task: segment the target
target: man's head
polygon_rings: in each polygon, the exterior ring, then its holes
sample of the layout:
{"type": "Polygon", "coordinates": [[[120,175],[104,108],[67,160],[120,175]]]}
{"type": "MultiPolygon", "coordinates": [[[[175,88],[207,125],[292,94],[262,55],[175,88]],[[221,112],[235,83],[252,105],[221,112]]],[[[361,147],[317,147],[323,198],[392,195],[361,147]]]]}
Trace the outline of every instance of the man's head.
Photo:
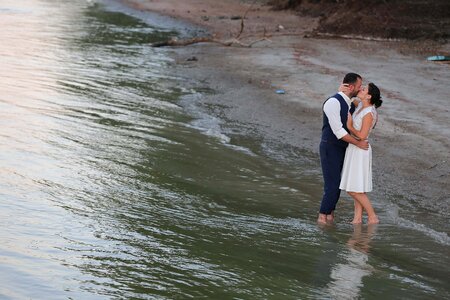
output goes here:
{"type": "Polygon", "coordinates": [[[348,92],[346,92],[347,96],[351,97],[355,97],[357,95],[361,88],[362,82],[362,78],[359,74],[353,73],[349,73],[347,74],[346,74],[343,80],[343,84],[347,84],[348,86],[348,92]]]}

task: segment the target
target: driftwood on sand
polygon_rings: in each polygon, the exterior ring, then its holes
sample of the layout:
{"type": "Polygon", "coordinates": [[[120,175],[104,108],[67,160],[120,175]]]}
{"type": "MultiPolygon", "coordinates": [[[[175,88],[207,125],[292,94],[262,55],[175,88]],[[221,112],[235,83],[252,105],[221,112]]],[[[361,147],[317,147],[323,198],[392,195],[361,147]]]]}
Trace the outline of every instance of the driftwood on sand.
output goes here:
{"type": "Polygon", "coordinates": [[[251,47],[256,43],[263,41],[270,41],[266,34],[266,30],[264,27],[263,37],[253,41],[244,44],[241,40],[241,36],[244,30],[245,25],[244,20],[252,7],[256,2],[255,0],[249,7],[241,18],[240,30],[234,38],[226,40],[221,40],[214,37],[216,36],[196,37],[188,39],[184,39],[180,40],[176,38],[172,38],[172,39],[151,44],[152,47],[179,46],[185,46],[198,43],[205,43],[207,42],[220,44],[224,46],[231,46],[235,45],[243,47],[251,47]]]}
{"type": "Polygon", "coordinates": [[[153,47],[177,46],[185,46],[198,43],[203,43],[207,42],[212,43],[216,43],[220,44],[224,46],[229,46],[236,45],[244,47],[250,47],[256,43],[263,41],[270,41],[266,35],[263,38],[249,42],[250,43],[243,43],[240,39],[236,38],[231,39],[227,40],[222,40],[211,37],[198,37],[186,39],[179,40],[175,38],[165,41],[158,42],[151,45],[153,47]]]}

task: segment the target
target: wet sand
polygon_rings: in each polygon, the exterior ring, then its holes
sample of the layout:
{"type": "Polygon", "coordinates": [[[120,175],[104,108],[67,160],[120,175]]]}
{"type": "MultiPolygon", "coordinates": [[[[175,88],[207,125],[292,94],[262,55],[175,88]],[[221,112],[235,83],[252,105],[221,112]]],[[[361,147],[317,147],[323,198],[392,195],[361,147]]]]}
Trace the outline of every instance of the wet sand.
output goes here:
{"type": "MultiPolygon", "coordinates": [[[[371,194],[375,207],[385,211],[384,222],[395,222],[397,215],[409,220],[448,234],[447,218],[450,213],[450,128],[448,119],[450,92],[450,64],[426,62],[426,56],[450,52],[450,45],[424,41],[418,42],[396,41],[371,41],[352,39],[316,39],[303,37],[317,24],[317,20],[299,17],[287,12],[274,12],[263,6],[255,5],[249,12],[244,31],[247,41],[258,39],[262,34],[262,26],[266,28],[271,40],[255,44],[252,48],[234,47],[225,47],[215,44],[204,43],[176,49],[177,63],[187,69],[189,77],[215,90],[214,94],[204,96],[201,101],[226,107],[223,111],[225,121],[252,124],[262,138],[269,139],[287,147],[295,147],[307,152],[315,162],[316,170],[320,172],[318,152],[322,121],[321,106],[324,100],[335,92],[340,81],[347,72],[356,72],[364,76],[364,83],[373,82],[380,87],[384,102],[379,111],[381,119],[370,137],[374,155],[374,190],[371,194]],[[274,93],[279,88],[287,92],[281,95],[274,93]],[[199,61],[186,61],[194,55],[199,61]]],[[[226,17],[244,14],[247,5],[234,0],[216,2],[201,0],[177,2],[156,0],[140,1],[124,1],[133,7],[165,14],[204,26],[218,37],[228,37],[238,31],[240,22],[226,17]],[[232,25],[235,31],[227,30],[232,25]]],[[[320,190],[316,204],[320,204],[320,190]]]]}

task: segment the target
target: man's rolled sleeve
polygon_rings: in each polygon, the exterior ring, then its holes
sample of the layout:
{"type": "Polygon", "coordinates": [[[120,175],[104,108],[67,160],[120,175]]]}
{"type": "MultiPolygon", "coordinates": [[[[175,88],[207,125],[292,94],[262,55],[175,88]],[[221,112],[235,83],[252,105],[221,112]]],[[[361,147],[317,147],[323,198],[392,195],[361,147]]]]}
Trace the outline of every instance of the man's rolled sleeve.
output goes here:
{"type": "Polygon", "coordinates": [[[326,115],[328,119],[331,128],[337,139],[340,139],[349,133],[343,128],[343,125],[341,121],[340,112],[341,107],[339,101],[335,98],[330,98],[330,99],[326,101],[323,107],[324,112],[326,115]]]}

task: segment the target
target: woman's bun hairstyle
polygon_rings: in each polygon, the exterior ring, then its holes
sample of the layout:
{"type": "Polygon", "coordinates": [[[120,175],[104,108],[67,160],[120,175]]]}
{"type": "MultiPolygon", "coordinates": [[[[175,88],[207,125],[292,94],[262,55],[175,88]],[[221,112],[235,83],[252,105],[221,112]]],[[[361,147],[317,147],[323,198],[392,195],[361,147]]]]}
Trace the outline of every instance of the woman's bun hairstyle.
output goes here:
{"type": "Polygon", "coordinates": [[[371,95],[370,103],[374,105],[377,108],[381,106],[383,101],[381,99],[380,91],[378,87],[373,83],[369,83],[368,88],[368,94],[371,95]]]}

